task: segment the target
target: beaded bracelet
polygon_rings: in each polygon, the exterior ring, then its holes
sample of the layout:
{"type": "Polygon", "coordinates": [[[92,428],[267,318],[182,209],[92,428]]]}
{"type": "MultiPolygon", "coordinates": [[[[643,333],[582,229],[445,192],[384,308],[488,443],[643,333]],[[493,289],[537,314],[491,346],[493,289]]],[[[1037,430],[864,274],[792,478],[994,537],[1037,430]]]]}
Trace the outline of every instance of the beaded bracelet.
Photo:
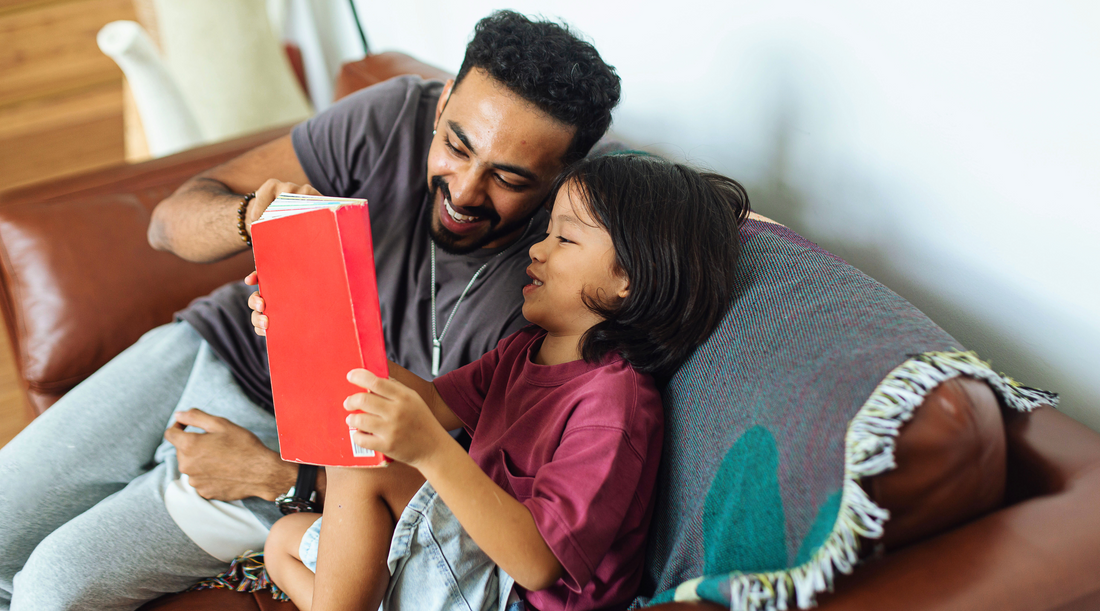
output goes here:
{"type": "Polygon", "coordinates": [[[252,241],[246,229],[246,223],[245,218],[249,202],[256,197],[256,193],[252,192],[243,196],[238,208],[238,222],[237,224],[239,235],[249,248],[252,246],[252,241]]]}

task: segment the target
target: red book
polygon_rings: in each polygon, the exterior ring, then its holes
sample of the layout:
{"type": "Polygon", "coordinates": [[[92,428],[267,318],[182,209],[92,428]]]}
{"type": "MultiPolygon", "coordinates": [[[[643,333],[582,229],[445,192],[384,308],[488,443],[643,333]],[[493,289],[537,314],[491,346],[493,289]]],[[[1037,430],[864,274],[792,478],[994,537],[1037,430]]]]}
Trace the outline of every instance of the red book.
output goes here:
{"type": "Polygon", "coordinates": [[[384,455],[353,445],[342,402],[350,395],[364,390],[345,380],[349,370],[363,367],[382,377],[388,377],[388,366],[384,346],[367,201],[283,194],[252,226],[253,251],[269,323],[267,341],[276,418],[282,459],[293,462],[332,466],[381,466],[391,461],[384,455]]]}

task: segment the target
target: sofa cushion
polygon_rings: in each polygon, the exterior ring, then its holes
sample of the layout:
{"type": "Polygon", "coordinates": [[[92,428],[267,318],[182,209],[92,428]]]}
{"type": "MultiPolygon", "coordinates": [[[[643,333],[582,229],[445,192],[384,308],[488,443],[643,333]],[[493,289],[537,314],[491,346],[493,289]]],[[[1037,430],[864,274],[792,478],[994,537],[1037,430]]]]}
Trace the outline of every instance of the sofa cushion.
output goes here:
{"type": "MultiPolygon", "coordinates": [[[[659,494],[647,563],[646,588],[655,601],[708,599],[737,609],[812,605],[815,594],[830,588],[835,572],[850,572],[859,558],[859,538],[879,539],[889,515],[859,485],[860,479],[882,474],[895,466],[894,444],[898,431],[930,393],[943,382],[963,374],[989,382],[1007,403],[1022,410],[1052,399],[1049,395],[1018,388],[995,374],[908,302],[837,258],[780,225],[751,220],[742,229],[743,248],[739,271],[739,292],[718,331],[704,343],[674,377],[665,392],[666,435],[659,494]]],[[[643,596],[635,604],[651,602],[643,596]]]]}

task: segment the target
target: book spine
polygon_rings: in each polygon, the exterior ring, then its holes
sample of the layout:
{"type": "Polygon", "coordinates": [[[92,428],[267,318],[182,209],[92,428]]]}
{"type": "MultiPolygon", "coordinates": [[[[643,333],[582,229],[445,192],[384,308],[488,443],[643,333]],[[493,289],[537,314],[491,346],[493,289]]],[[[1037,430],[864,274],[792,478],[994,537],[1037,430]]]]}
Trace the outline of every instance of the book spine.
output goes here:
{"type": "MultiPolygon", "coordinates": [[[[380,377],[388,378],[388,361],[385,355],[381,320],[368,207],[364,206],[343,206],[332,210],[340,242],[340,247],[357,343],[362,360],[361,366],[380,377]]],[[[361,447],[351,442],[352,455],[357,459],[374,459],[374,466],[383,466],[393,461],[384,455],[361,447]]],[[[350,428],[349,437],[356,431],[350,428]]]]}

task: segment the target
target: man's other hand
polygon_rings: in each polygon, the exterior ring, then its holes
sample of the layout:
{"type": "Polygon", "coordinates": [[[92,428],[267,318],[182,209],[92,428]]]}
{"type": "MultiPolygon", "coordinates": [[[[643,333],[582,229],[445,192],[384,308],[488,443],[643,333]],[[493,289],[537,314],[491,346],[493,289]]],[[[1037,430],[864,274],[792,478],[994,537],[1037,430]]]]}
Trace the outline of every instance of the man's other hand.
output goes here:
{"type": "Polygon", "coordinates": [[[283,461],[277,453],[267,448],[254,434],[224,418],[213,416],[195,408],[176,413],[176,422],[167,429],[164,436],[176,449],[180,472],[188,475],[190,484],[204,499],[230,501],[256,496],[271,501],[294,485],[297,477],[297,466],[283,461]],[[184,432],[187,425],[202,429],[204,433],[184,432]]]}
{"type": "MultiPolygon", "coordinates": [[[[251,319],[256,335],[265,336],[269,321],[267,316],[263,314],[265,306],[265,303],[258,291],[252,293],[248,300],[248,305],[253,311],[251,315],[251,319]]],[[[245,284],[252,286],[258,285],[258,276],[256,272],[251,272],[244,280],[245,284]]]]}

